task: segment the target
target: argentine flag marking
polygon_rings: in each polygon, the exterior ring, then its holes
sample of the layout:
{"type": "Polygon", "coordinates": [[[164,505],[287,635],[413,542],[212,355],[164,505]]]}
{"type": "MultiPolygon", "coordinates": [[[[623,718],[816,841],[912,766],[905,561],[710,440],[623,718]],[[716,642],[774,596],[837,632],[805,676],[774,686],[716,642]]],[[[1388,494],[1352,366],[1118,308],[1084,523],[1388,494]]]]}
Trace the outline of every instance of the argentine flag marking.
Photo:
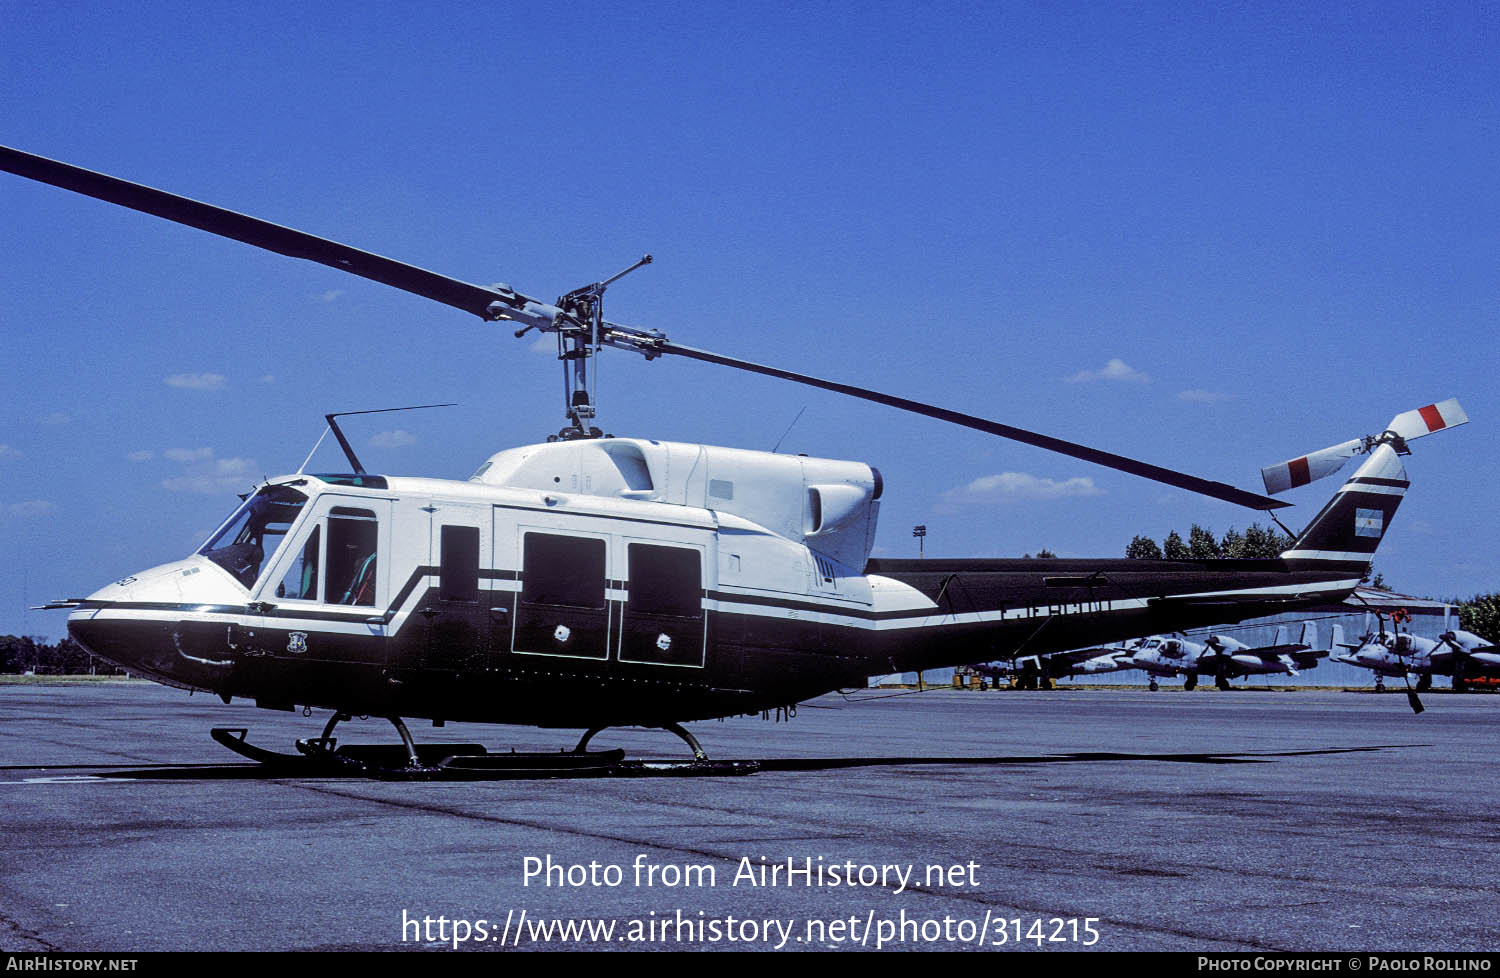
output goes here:
{"type": "Polygon", "coordinates": [[[1370,509],[1358,508],[1355,515],[1355,534],[1359,536],[1381,538],[1383,531],[1383,512],[1378,509],[1370,509]]]}

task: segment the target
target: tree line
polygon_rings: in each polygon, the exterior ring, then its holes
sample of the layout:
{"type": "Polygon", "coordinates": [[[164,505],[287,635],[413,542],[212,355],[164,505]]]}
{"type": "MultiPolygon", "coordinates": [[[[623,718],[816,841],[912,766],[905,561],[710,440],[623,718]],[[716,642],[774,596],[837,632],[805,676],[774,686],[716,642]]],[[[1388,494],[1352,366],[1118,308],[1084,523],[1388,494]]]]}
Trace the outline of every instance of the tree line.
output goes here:
{"type": "Polygon", "coordinates": [[[1500,592],[1483,595],[1478,595],[1465,601],[1454,599],[1453,603],[1458,604],[1460,628],[1480,636],[1492,642],[1500,643],[1500,592]]]}
{"type": "Polygon", "coordinates": [[[125,671],[93,655],[67,636],[54,644],[48,644],[39,636],[0,635],[0,674],[73,675],[124,675],[125,671]]]}
{"type": "MultiPolygon", "coordinates": [[[[1160,546],[1152,538],[1137,534],[1126,547],[1125,557],[1141,559],[1274,559],[1293,545],[1295,538],[1253,522],[1242,534],[1231,526],[1222,539],[1216,539],[1211,531],[1195,523],[1190,528],[1186,543],[1177,531],[1171,531],[1160,546]]],[[[1385,591],[1393,590],[1384,581],[1382,573],[1367,574],[1361,580],[1374,588],[1385,591]]]]}
{"type": "Polygon", "coordinates": [[[1190,528],[1186,543],[1176,530],[1171,531],[1159,546],[1152,538],[1137,534],[1126,547],[1125,556],[1130,558],[1151,559],[1217,559],[1276,558],[1293,544],[1293,538],[1276,530],[1253,523],[1242,533],[1231,527],[1220,540],[1216,540],[1212,532],[1195,522],[1190,528]]]}

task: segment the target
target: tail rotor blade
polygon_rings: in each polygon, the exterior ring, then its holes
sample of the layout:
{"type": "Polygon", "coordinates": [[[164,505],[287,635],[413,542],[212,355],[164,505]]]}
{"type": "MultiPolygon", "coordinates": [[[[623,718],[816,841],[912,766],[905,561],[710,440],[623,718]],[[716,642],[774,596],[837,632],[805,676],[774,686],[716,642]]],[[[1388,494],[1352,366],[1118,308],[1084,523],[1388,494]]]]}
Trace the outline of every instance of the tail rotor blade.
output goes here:
{"type": "Polygon", "coordinates": [[[1277,493],[1301,486],[1336,473],[1350,458],[1365,451],[1364,439],[1355,439],[1285,462],[1262,468],[1262,478],[1268,493],[1277,493]]]}
{"type": "Polygon", "coordinates": [[[1455,397],[1441,402],[1399,414],[1389,424],[1388,429],[1407,441],[1466,423],[1469,418],[1455,397]]]}
{"type": "Polygon", "coordinates": [[[1399,453],[1406,454],[1404,442],[1466,423],[1469,419],[1457,399],[1450,399],[1396,415],[1382,434],[1351,440],[1295,459],[1262,468],[1262,476],[1267,492],[1274,494],[1301,486],[1336,473],[1350,457],[1369,452],[1382,442],[1392,442],[1399,453]]]}

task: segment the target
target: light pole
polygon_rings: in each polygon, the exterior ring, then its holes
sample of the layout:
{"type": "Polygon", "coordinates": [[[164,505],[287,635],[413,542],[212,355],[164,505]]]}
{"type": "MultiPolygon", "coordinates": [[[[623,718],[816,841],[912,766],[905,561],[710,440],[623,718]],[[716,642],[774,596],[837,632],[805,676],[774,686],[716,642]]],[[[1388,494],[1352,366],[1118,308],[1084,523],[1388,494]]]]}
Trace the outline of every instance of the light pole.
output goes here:
{"type": "MultiPolygon", "coordinates": [[[[912,534],[919,541],[919,559],[923,558],[924,543],[928,528],[924,525],[917,525],[913,527],[912,534]]],[[[918,670],[917,677],[917,687],[919,691],[925,689],[922,672],[918,670]]]]}

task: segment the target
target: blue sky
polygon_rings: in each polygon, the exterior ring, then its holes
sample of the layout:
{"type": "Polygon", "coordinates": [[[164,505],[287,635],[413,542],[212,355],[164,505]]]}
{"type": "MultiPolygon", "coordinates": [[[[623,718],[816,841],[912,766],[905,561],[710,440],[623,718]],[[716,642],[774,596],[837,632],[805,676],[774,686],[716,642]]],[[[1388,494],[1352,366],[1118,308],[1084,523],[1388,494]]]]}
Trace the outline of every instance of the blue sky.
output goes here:
{"type": "MultiPolygon", "coordinates": [[[[1415,484],[1375,564],[1399,589],[1440,596],[1500,590],[1493,439],[1500,235],[1500,17],[1493,5],[883,4],[304,4],[0,2],[0,142],[219,204],[476,282],[503,282],[547,300],[653,253],[658,261],[610,290],[608,316],[702,348],[872,386],[1258,490],[1260,466],[1381,429],[1396,412],[1458,395],[1474,422],[1417,443],[1407,468],[1415,484]]],[[[351,421],[349,432],[371,470],[464,478],[493,450],[540,440],[561,425],[560,368],[532,340],[398,291],[0,174],[0,325],[10,377],[0,397],[0,633],[61,634],[61,615],[23,610],[192,551],[258,477],[296,469],[332,411],[454,399],[457,409],[351,421]]],[[[914,555],[911,525],[926,523],[928,554],[1118,556],[1134,534],[1247,525],[1258,514],[936,422],[707,365],[614,354],[600,371],[602,425],[612,433],[770,449],[804,406],[782,449],[876,464],[888,484],[877,554],[914,555]]],[[[1331,481],[1293,492],[1287,523],[1300,528],[1335,486],[1331,481]]],[[[336,449],[324,447],[313,469],[342,468],[336,449]]]]}

